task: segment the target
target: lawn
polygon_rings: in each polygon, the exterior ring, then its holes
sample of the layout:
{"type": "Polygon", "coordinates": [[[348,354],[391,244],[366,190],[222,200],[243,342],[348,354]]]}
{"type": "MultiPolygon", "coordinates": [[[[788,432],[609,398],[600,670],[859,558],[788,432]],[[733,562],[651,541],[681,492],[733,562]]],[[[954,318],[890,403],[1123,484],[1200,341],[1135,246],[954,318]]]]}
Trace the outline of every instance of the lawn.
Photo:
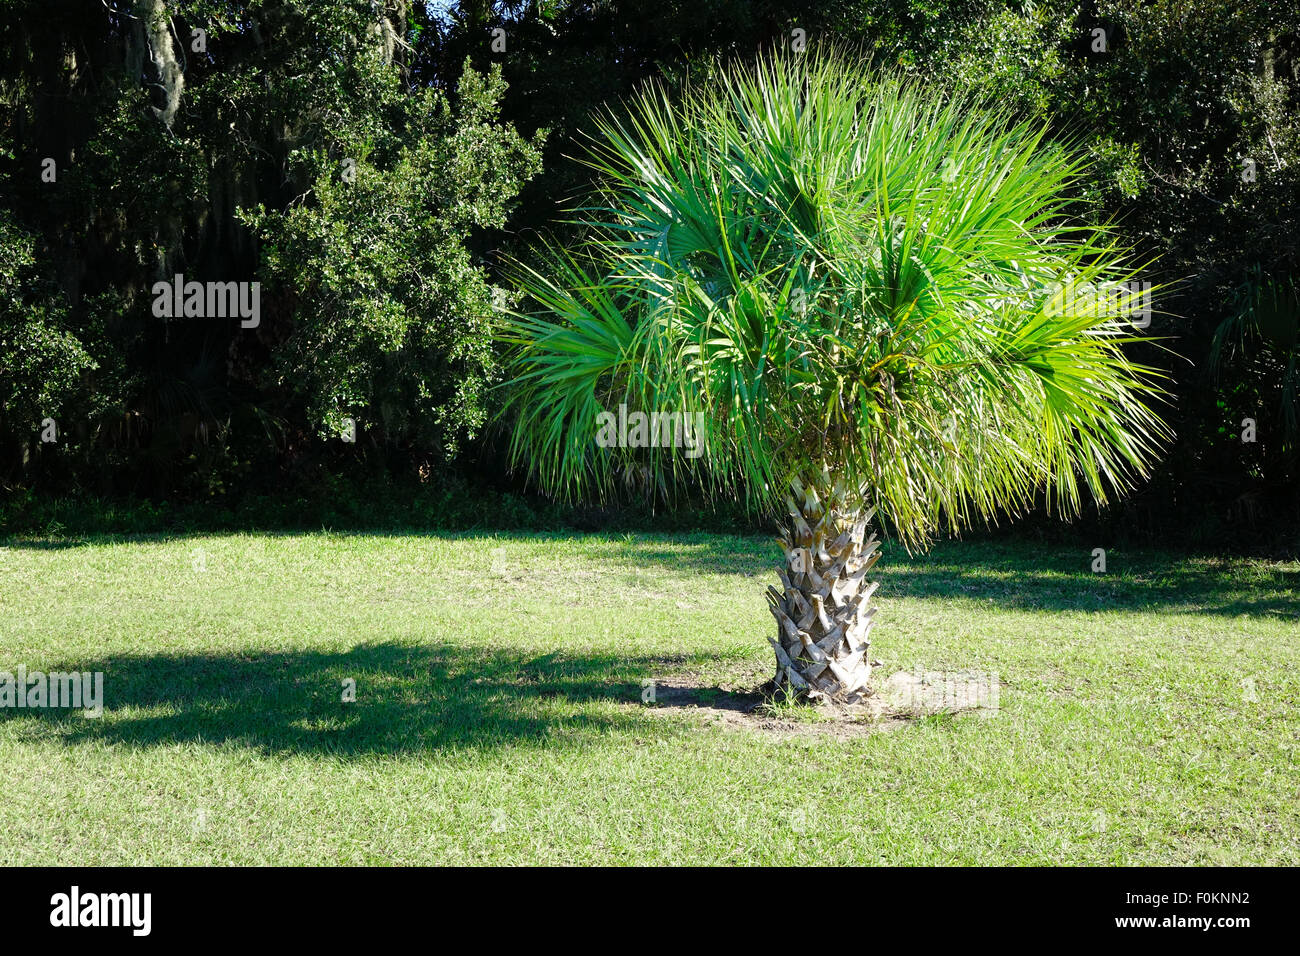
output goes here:
{"type": "Polygon", "coordinates": [[[0,864],[372,864],[467,863],[1300,864],[1300,717],[1300,564],[1109,551],[1106,574],[1091,573],[1092,549],[951,542],[915,559],[892,547],[883,560],[873,652],[883,668],[998,673],[1000,711],[896,721],[867,732],[833,733],[817,719],[718,722],[705,710],[641,702],[644,680],[698,686],[705,701],[770,677],[772,623],[762,596],[779,552],[767,539],[708,536],[445,536],[314,534],[11,542],[0,548],[0,669],[103,671],[105,708],[99,720],[59,711],[0,710],[0,864]],[[356,702],[341,701],[346,680],[355,681],[356,702]]]}

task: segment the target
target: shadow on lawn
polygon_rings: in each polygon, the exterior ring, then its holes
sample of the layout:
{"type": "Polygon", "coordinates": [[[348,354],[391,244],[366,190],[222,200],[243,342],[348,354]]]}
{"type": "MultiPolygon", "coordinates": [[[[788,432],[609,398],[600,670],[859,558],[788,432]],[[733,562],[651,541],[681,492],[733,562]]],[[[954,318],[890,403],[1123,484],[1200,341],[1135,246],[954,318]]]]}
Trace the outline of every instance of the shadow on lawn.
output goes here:
{"type": "Polygon", "coordinates": [[[1025,558],[1003,564],[984,555],[973,561],[961,561],[959,553],[947,552],[941,565],[919,562],[888,568],[880,577],[882,598],[965,599],[998,609],[1096,612],[1110,610],[1135,612],[1199,614],[1232,617],[1240,615],[1300,619],[1300,572],[1276,570],[1253,579],[1244,578],[1242,570],[1228,565],[1194,563],[1151,554],[1124,555],[1123,564],[1112,559],[1111,574],[1094,574],[1062,561],[1059,554],[1044,555],[1039,567],[1025,567],[1025,558]]]}
{"type": "MultiPolygon", "coordinates": [[[[1300,571],[1275,569],[1248,579],[1239,563],[1197,560],[1154,552],[1113,550],[1108,554],[1109,574],[1093,574],[1091,549],[1037,548],[1029,544],[946,541],[927,554],[908,557],[898,545],[889,546],[871,577],[880,581],[878,596],[885,599],[976,600],[998,609],[1065,611],[1094,611],[1116,609],[1139,612],[1290,617],[1300,619],[1300,571]]],[[[762,539],[745,539],[742,547],[733,547],[725,538],[712,545],[702,544],[683,553],[651,539],[629,547],[628,559],[692,572],[743,574],[757,578],[755,594],[775,581],[779,550],[762,539]]]]}
{"type": "MultiPolygon", "coordinates": [[[[75,670],[104,673],[104,715],[91,720],[74,711],[0,709],[0,720],[39,720],[67,744],[98,742],[144,747],[189,743],[234,744],[269,753],[317,753],[344,756],[415,753],[459,748],[480,749],[543,743],[576,730],[588,735],[640,724],[636,711],[582,712],[574,705],[586,702],[641,703],[641,678],[654,678],[689,662],[689,658],[491,654],[471,648],[378,644],[336,653],[301,651],[244,655],[145,655],[77,663],[75,670]],[[355,703],[342,702],[344,680],[355,680],[355,703]],[[122,713],[127,708],[149,712],[122,713]]],[[[50,666],[51,671],[72,671],[74,666],[50,666]]]]}
{"type": "MultiPolygon", "coordinates": [[[[1042,546],[1023,541],[942,541],[929,553],[909,558],[897,544],[888,544],[874,577],[881,581],[880,598],[961,599],[987,601],[995,607],[1020,610],[1093,611],[1113,609],[1234,616],[1243,615],[1300,618],[1300,572],[1275,566],[1269,571],[1245,572],[1240,562],[1192,559],[1168,553],[1121,549],[1108,552],[1109,574],[1092,574],[1090,547],[1042,546]]],[[[589,535],[574,533],[328,532],[341,537],[406,538],[472,542],[489,551],[499,541],[555,542],[557,548],[569,541],[599,542],[591,557],[614,567],[652,566],[687,574],[728,574],[754,578],[755,600],[759,602],[765,585],[775,583],[780,551],[770,538],[697,534],[589,535]]],[[[10,539],[6,545],[18,549],[56,549],[86,544],[88,540],[56,541],[10,539]]],[[[121,543],[173,540],[208,536],[180,534],[116,539],[121,543]]],[[[274,537],[300,537],[301,532],[269,532],[274,537]]],[[[549,571],[537,571],[539,583],[544,584],[549,571]]]]}

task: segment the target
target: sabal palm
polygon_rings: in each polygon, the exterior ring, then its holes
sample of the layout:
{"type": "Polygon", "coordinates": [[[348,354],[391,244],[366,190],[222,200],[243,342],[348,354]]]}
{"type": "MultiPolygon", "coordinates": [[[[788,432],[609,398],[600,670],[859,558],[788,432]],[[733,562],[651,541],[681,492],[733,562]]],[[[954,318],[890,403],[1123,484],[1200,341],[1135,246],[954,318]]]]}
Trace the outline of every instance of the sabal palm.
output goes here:
{"type": "MultiPolygon", "coordinates": [[[[1153,371],[1133,363],[1122,350],[1139,335],[1103,298],[1062,302],[1059,290],[1126,282],[1136,271],[1107,230],[1065,220],[1070,187],[1083,167],[1072,151],[1046,143],[1044,125],[1000,119],[986,104],[871,73],[842,55],[807,55],[736,67],[674,102],[658,87],[635,98],[625,118],[604,118],[586,161],[602,174],[603,192],[579,217],[586,237],[570,249],[544,243],[536,267],[516,263],[514,277],[526,305],[504,313],[499,337],[511,347],[512,456],[548,491],[564,497],[605,494],[621,470],[632,466],[667,486],[685,480],[761,508],[812,508],[804,487],[788,497],[793,477],[828,475],[814,511],[824,525],[816,542],[795,522],[784,542],[790,550],[843,536],[870,501],[909,547],[920,545],[939,527],[1026,506],[1040,494],[1063,514],[1079,509],[1082,484],[1101,502],[1142,477],[1166,431],[1148,405],[1159,393],[1153,371]],[[601,412],[618,407],[703,414],[705,452],[694,460],[677,448],[602,448],[594,441],[601,412]],[[838,497],[829,514],[819,510],[829,491],[838,497]]],[[[773,609],[809,622],[811,612],[788,592],[817,590],[800,570],[773,609]]],[[[847,576],[866,562],[856,540],[838,563],[821,547],[821,567],[847,576]]],[[[843,592],[820,578],[827,606],[842,607],[843,592]]]]}

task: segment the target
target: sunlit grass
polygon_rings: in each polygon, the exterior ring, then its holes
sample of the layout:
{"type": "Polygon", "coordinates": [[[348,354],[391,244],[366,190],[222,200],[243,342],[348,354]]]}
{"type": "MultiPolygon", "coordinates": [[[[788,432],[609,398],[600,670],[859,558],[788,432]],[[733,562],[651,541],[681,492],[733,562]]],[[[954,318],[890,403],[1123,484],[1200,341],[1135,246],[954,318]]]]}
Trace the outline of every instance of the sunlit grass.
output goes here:
{"type": "Polygon", "coordinates": [[[1296,770],[1300,565],[1108,551],[1108,574],[1091,574],[1091,550],[952,543],[912,560],[893,548],[881,566],[880,613],[872,650],[884,668],[998,673],[1001,713],[924,719],[877,733],[840,738],[777,704],[768,719],[788,718],[788,731],[704,723],[688,708],[643,707],[643,681],[676,679],[707,688],[752,688],[770,675],[769,618],[762,597],[777,551],[765,538],[699,537],[219,535],[146,541],[12,542],[0,551],[0,668],[103,670],[104,717],[0,710],[0,754],[6,781],[0,808],[0,864],[760,862],[1009,863],[1300,863],[1300,782],[1296,770]],[[356,703],[342,702],[343,681],[356,680],[356,703]]]}

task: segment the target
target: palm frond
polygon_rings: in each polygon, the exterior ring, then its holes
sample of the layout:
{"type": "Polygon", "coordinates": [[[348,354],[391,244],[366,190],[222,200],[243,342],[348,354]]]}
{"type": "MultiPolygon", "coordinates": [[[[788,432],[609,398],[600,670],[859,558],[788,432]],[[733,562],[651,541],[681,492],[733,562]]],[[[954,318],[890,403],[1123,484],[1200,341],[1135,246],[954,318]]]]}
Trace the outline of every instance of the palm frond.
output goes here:
{"type": "Polygon", "coordinates": [[[854,487],[863,487],[910,546],[943,524],[959,529],[981,516],[1027,507],[1043,490],[1063,514],[1079,510],[1084,487],[1098,502],[1129,489],[1143,476],[1169,432],[1152,408],[1161,398],[1158,373],[1127,358],[1126,349],[1147,338],[1109,297],[1059,305],[1059,287],[1121,289],[1141,272],[1108,230],[1067,220],[1072,186],[1084,170],[1077,150],[1047,142],[1045,124],[1001,119],[991,104],[870,73],[840,54],[770,58],[724,71],[714,85],[690,90],[678,103],[653,86],[633,102],[626,118],[601,118],[587,161],[604,178],[601,192],[577,215],[590,238],[571,251],[545,247],[538,269],[517,265],[515,279],[528,304],[502,316],[501,339],[512,348],[513,459],[557,495],[601,494],[623,466],[648,467],[666,484],[689,479],[760,508],[779,508],[791,477],[823,461],[854,487]],[[601,448],[593,441],[600,413],[620,404],[703,416],[706,450],[696,462],[668,449],[601,448]]]}

